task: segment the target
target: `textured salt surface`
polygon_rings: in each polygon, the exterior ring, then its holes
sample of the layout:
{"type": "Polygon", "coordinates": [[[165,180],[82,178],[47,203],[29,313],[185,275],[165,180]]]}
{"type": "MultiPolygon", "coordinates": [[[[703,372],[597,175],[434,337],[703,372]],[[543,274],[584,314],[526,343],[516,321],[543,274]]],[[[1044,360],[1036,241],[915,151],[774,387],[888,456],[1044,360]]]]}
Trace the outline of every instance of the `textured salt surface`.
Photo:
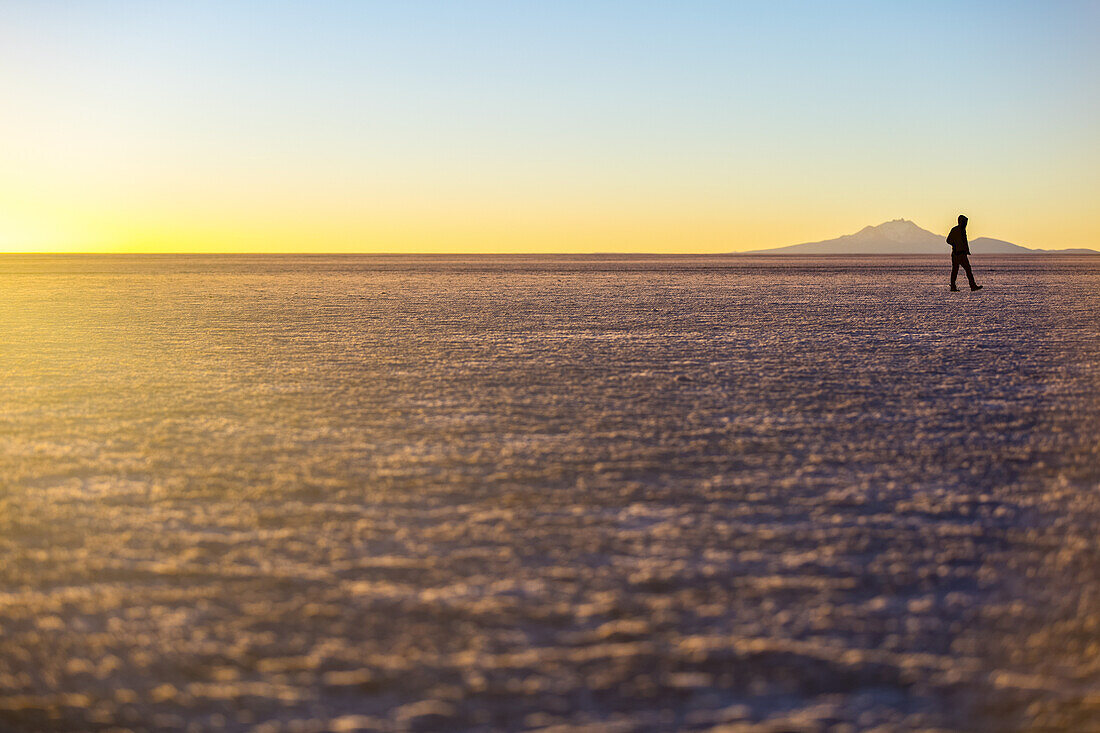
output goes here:
{"type": "Polygon", "coordinates": [[[0,269],[0,730],[138,730],[671,730],[1100,730],[1100,261],[1086,258],[978,258],[983,293],[947,293],[945,261],[733,258],[224,258],[7,256],[0,269]]]}

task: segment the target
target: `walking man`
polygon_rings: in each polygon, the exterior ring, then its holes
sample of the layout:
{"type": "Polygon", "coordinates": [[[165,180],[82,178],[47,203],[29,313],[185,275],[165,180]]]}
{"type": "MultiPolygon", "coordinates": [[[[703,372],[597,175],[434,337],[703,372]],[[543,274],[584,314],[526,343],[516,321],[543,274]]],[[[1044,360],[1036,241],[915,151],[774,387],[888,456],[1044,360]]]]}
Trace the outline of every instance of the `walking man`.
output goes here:
{"type": "Polygon", "coordinates": [[[960,265],[965,271],[972,291],[980,290],[984,286],[978,285],[975,281],[968,257],[969,253],[968,241],[966,231],[967,217],[960,214],[958,218],[958,225],[952,228],[946,240],[952,247],[952,267],[950,285],[950,291],[959,291],[956,283],[960,265]]]}

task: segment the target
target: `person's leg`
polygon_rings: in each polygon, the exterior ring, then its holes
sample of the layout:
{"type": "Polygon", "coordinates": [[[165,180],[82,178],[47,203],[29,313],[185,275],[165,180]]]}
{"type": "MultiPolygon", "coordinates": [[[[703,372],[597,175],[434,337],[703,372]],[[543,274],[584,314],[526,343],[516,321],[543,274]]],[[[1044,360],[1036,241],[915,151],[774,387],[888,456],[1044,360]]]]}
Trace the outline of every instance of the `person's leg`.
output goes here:
{"type": "Polygon", "coordinates": [[[953,253],[952,256],[952,268],[950,282],[951,290],[957,289],[957,278],[960,265],[958,256],[953,253]]]}
{"type": "Polygon", "coordinates": [[[968,257],[964,254],[961,258],[961,264],[967,276],[971,289],[977,289],[977,286],[968,257]]]}

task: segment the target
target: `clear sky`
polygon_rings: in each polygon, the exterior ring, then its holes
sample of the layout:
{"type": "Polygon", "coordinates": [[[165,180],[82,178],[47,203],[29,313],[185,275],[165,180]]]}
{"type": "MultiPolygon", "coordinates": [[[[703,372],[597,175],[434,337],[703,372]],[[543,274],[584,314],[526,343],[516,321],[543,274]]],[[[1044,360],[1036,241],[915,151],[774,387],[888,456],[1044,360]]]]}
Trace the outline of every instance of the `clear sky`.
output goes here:
{"type": "Polygon", "coordinates": [[[632,251],[707,252],[742,250],[829,238],[900,216],[945,233],[960,210],[971,216],[970,236],[992,236],[1035,247],[1100,246],[1100,2],[691,1],[644,2],[467,0],[361,2],[0,0],[0,251],[632,251]]]}

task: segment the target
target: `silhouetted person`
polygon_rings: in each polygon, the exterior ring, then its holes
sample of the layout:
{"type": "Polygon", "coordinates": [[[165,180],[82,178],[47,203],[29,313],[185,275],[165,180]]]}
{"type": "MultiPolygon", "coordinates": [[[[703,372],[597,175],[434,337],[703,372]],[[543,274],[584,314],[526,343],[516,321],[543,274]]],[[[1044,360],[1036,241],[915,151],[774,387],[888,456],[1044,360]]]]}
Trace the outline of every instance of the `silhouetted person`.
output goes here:
{"type": "Polygon", "coordinates": [[[978,285],[975,281],[968,257],[969,253],[968,241],[966,231],[967,217],[960,214],[958,218],[958,225],[952,228],[946,240],[952,247],[952,267],[950,285],[950,291],[958,291],[957,278],[960,266],[965,270],[971,290],[980,290],[983,286],[978,285]]]}

